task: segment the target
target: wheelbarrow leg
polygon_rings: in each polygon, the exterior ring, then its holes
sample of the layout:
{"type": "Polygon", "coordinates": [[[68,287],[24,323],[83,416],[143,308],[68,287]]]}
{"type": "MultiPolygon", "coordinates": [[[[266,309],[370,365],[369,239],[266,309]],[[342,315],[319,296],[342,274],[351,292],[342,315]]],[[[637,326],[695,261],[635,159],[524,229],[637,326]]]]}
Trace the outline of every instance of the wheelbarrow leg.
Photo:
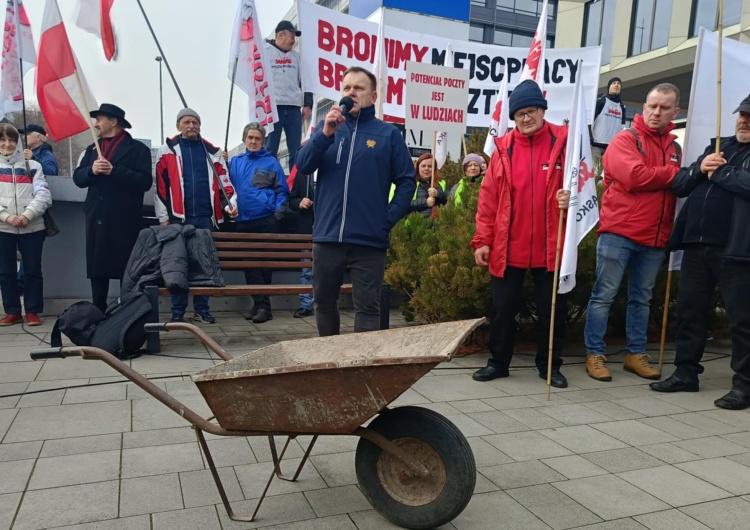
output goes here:
{"type": "MultiPolygon", "coordinates": [[[[274,464],[277,464],[276,467],[279,471],[275,474],[279,479],[291,482],[293,482],[297,480],[303,468],[306,463],[313,448],[318,438],[318,435],[314,435],[304,454],[301,462],[292,478],[288,478],[282,474],[280,468],[281,458],[277,458],[277,453],[275,441],[273,436],[269,436],[269,444],[274,464]]],[[[282,453],[286,451],[287,446],[294,437],[288,437],[287,441],[284,446],[282,453]]]]}

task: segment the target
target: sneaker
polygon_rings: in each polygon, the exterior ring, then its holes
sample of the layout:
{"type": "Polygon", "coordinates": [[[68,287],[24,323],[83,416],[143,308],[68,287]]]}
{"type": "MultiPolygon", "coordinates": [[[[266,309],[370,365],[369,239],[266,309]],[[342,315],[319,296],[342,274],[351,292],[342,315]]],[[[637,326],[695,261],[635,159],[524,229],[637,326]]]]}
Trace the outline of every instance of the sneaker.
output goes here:
{"type": "Polygon", "coordinates": [[[24,320],[20,314],[8,314],[2,319],[0,319],[0,326],[9,326],[15,324],[20,323],[24,320]]]}
{"type": "Polygon", "coordinates": [[[612,377],[610,370],[606,366],[606,357],[603,355],[597,355],[587,354],[586,363],[586,371],[591,378],[601,381],[611,381],[612,377]]]}
{"type": "Polygon", "coordinates": [[[660,370],[653,368],[650,362],[650,356],[644,353],[642,354],[627,354],[623,366],[624,370],[635,374],[646,379],[658,379],[662,376],[660,370]]]}
{"type": "Polygon", "coordinates": [[[252,322],[255,323],[263,323],[274,318],[269,310],[260,308],[256,313],[254,317],[253,315],[252,322]]]}
{"type": "Polygon", "coordinates": [[[293,314],[294,318],[305,318],[314,315],[314,311],[313,309],[305,308],[300,308],[293,314]]]}
{"type": "Polygon", "coordinates": [[[184,314],[179,314],[173,313],[171,317],[170,322],[184,322],[184,314]]]}
{"type": "Polygon", "coordinates": [[[26,316],[26,324],[29,326],[38,326],[42,324],[42,322],[38,315],[34,313],[27,313],[26,316]]]}
{"type": "Polygon", "coordinates": [[[209,324],[212,324],[216,322],[216,319],[207,311],[201,313],[195,312],[193,315],[193,320],[196,321],[209,324]]]}

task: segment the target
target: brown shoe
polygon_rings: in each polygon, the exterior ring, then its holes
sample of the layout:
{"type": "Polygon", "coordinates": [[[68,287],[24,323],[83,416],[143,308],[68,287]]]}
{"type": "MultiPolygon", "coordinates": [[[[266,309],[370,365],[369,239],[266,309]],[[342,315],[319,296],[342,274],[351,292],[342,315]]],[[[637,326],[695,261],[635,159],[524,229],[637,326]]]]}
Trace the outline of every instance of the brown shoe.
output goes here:
{"type": "Polygon", "coordinates": [[[586,360],[586,370],[589,376],[600,381],[611,381],[612,378],[611,373],[606,367],[606,357],[603,355],[594,355],[588,354],[586,360]]]}
{"type": "Polygon", "coordinates": [[[624,370],[635,374],[643,378],[650,379],[659,379],[661,376],[661,372],[657,369],[653,368],[650,362],[650,355],[643,353],[645,354],[627,354],[623,366],[624,370]]]}

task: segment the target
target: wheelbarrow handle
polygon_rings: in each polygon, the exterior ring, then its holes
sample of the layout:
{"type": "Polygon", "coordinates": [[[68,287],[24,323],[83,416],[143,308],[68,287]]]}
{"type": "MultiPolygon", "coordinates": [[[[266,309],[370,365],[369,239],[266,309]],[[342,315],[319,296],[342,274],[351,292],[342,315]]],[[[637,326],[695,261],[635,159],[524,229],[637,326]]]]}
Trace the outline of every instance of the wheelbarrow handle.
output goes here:
{"type": "Polygon", "coordinates": [[[31,360],[40,360],[60,358],[64,358],[68,356],[63,351],[62,346],[57,348],[51,348],[34,350],[30,354],[31,360]]]}
{"type": "Polygon", "coordinates": [[[144,325],[144,331],[148,333],[158,333],[164,331],[168,331],[166,328],[166,323],[159,322],[157,323],[148,323],[144,325]]]}

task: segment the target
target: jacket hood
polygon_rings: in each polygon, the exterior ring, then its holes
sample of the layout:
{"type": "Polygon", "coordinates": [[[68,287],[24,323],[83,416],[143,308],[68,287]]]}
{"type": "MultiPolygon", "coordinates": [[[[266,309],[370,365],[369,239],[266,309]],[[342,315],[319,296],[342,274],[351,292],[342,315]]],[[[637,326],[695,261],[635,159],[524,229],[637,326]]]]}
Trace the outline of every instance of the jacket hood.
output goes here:
{"type": "Polygon", "coordinates": [[[248,151],[246,151],[244,155],[251,159],[258,159],[266,157],[272,155],[270,155],[265,147],[264,147],[259,151],[254,152],[248,151]]]}
{"type": "Polygon", "coordinates": [[[7,156],[0,154],[0,163],[5,164],[12,165],[16,165],[22,163],[24,159],[20,151],[16,151],[16,152],[9,156],[7,156]]]}
{"type": "Polygon", "coordinates": [[[53,149],[51,145],[49,143],[45,142],[43,143],[32,150],[35,154],[42,153],[40,152],[48,151],[53,154],[53,149]]]}
{"type": "Polygon", "coordinates": [[[642,114],[636,114],[633,119],[633,127],[640,133],[646,135],[650,135],[657,139],[668,137],[671,141],[677,137],[670,132],[675,128],[675,123],[670,123],[663,133],[659,133],[658,131],[647,126],[642,114]]]}

